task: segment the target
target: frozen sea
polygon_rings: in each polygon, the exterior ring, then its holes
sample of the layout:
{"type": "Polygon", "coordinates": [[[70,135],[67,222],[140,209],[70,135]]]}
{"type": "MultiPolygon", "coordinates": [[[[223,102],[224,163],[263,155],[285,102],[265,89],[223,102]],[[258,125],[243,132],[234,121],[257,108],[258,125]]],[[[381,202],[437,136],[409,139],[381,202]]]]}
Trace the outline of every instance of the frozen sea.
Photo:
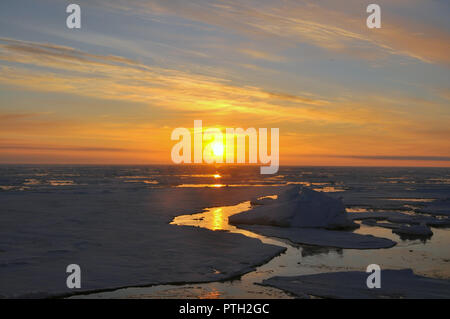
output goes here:
{"type": "Polygon", "coordinates": [[[391,239],[397,243],[393,248],[372,250],[350,249],[295,244],[285,239],[265,236],[228,224],[228,216],[251,209],[250,200],[257,197],[276,195],[286,185],[300,184],[342,199],[349,213],[398,212],[413,216],[427,216],[446,221],[450,213],[450,168],[394,168],[282,167],[276,176],[259,175],[259,167],[241,166],[33,166],[2,165],[0,169],[0,297],[31,297],[72,296],[78,298],[291,298],[290,294],[278,289],[259,285],[262,281],[275,276],[293,276],[343,271],[364,271],[368,264],[378,264],[384,269],[399,269],[410,268],[418,275],[448,280],[450,276],[450,230],[446,227],[431,227],[433,235],[424,237],[401,236],[384,227],[370,226],[363,223],[353,232],[391,239]],[[75,291],[67,289],[65,266],[78,263],[82,270],[82,289],[75,291]]]}

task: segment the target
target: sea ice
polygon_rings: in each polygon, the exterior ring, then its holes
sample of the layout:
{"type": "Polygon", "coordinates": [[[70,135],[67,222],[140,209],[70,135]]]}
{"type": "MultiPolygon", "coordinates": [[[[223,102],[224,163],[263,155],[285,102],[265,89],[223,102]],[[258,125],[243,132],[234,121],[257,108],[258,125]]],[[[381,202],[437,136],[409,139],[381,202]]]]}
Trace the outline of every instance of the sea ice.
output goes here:
{"type": "Polygon", "coordinates": [[[63,192],[20,192],[2,193],[0,197],[1,212],[0,217],[0,297],[44,297],[123,287],[188,282],[203,282],[229,279],[253,270],[258,265],[265,263],[286,249],[282,247],[264,244],[259,240],[243,235],[197,228],[168,225],[174,216],[201,211],[206,207],[233,205],[256,196],[271,195],[274,188],[239,188],[159,189],[126,191],[122,190],[99,194],[96,187],[84,187],[83,193],[63,192]],[[81,289],[69,290],[66,285],[66,266],[77,263],[81,268],[81,289]]]}
{"type": "Polygon", "coordinates": [[[295,244],[313,245],[340,248],[355,249],[374,249],[389,248],[395,246],[397,243],[389,239],[377,237],[370,235],[363,235],[345,231],[336,231],[317,228],[276,227],[272,226],[256,225],[239,225],[239,228],[245,229],[265,236],[286,239],[295,244]]]}
{"type": "Polygon", "coordinates": [[[362,220],[363,224],[392,229],[392,232],[406,238],[411,237],[410,239],[415,239],[415,237],[431,237],[433,233],[430,227],[450,227],[450,218],[438,218],[431,216],[426,216],[419,214],[414,215],[397,212],[366,212],[364,213],[349,213],[348,216],[350,220],[362,220]],[[386,222],[378,222],[380,221],[388,221],[386,222]]]}
{"type": "Polygon", "coordinates": [[[432,230],[428,226],[424,224],[417,225],[399,224],[392,223],[380,222],[375,219],[363,219],[363,224],[371,226],[381,227],[391,229],[393,233],[403,236],[412,236],[412,238],[417,237],[431,237],[433,234],[432,230]]]}
{"type": "Polygon", "coordinates": [[[393,229],[393,232],[400,235],[408,235],[417,236],[430,237],[434,234],[433,233],[430,228],[423,224],[419,225],[411,225],[413,226],[406,225],[402,225],[395,229],[393,229]]]}
{"type": "Polygon", "coordinates": [[[336,199],[319,192],[297,185],[289,188],[278,195],[277,199],[262,198],[251,201],[256,205],[252,210],[228,217],[230,224],[235,224],[240,228],[252,231],[267,236],[287,239],[294,243],[341,248],[366,249],[388,248],[394,246],[397,242],[384,238],[380,238],[369,235],[362,235],[344,231],[337,231],[331,229],[356,228],[355,223],[347,217],[344,205],[340,199],[336,199]]]}
{"type": "Polygon", "coordinates": [[[260,206],[255,206],[252,210],[231,216],[229,220],[231,224],[252,224],[285,227],[320,228],[334,229],[355,228],[358,226],[347,218],[347,214],[342,200],[333,198],[323,193],[317,192],[302,186],[297,185],[289,188],[278,196],[278,199],[272,200],[267,199],[259,200],[253,200],[253,204],[263,204],[260,206]]]}
{"type": "Polygon", "coordinates": [[[420,211],[426,213],[434,215],[438,215],[449,216],[450,218],[450,198],[445,198],[447,199],[441,199],[430,203],[424,207],[420,209],[420,211]]]}
{"type": "Polygon", "coordinates": [[[361,213],[348,213],[347,215],[350,220],[365,220],[369,219],[376,220],[386,220],[392,223],[401,224],[421,225],[422,224],[429,226],[436,227],[446,227],[450,226],[450,218],[440,218],[440,219],[430,216],[426,216],[418,214],[414,215],[397,212],[365,212],[361,213]]]}
{"type": "Polygon", "coordinates": [[[356,271],[327,273],[289,277],[273,277],[263,281],[262,285],[274,287],[291,293],[303,298],[311,296],[326,298],[372,299],[379,298],[392,298],[421,299],[435,298],[438,299],[450,299],[450,281],[431,278],[415,275],[411,269],[404,269],[402,270],[381,270],[381,288],[377,289],[369,289],[366,284],[368,273],[356,271]]]}

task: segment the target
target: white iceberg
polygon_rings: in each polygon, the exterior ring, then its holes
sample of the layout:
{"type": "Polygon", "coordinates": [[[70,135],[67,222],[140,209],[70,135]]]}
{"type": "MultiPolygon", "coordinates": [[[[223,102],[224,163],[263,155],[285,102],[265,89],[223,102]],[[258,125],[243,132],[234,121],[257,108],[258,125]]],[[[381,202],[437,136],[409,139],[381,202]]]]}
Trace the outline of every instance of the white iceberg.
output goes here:
{"type": "Polygon", "coordinates": [[[254,200],[251,202],[262,206],[255,206],[252,210],[231,216],[228,221],[232,224],[239,224],[264,225],[284,227],[318,228],[335,229],[354,228],[359,227],[354,222],[347,218],[347,214],[342,200],[333,198],[323,193],[314,191],[305,187],[299,186],[294,186],[279,195],[278,199],[272,200],[265,198],[261,200],[254,200]]]}

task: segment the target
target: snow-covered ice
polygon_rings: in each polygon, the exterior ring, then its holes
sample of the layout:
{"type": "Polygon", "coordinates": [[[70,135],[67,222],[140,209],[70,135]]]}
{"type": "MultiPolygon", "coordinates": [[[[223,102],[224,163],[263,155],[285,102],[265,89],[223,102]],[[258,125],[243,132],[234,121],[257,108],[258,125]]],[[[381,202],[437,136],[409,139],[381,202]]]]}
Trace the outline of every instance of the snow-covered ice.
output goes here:
{"type": "Polygon", "coordinates": [[[286,239],[295,244],[301,244],[322,246],[339,248],[358,249],[374,249],[389,248],[395,246],[396,242],[389,239],[377,237],[370,235],[363,235],[345,231],[335,231],[317,228],[278,227],[259,225],[239,225],[239,228],[245,229],[265,236],[286,239]]]}
{"type": "MultiPolygon", "coordinates": [[[[327,196],[344,201],[348,211],[357,212],[357,219],[350,213],[346,215],[348,221],[383,224],[375,227],[362,226],[356,233],[380,236],[391,239],[390,245],[399,237],[380,227],[395,229],[425,224],[435,234],[425,244],[417,239],[411,242],[399,241],[394,248],[375,251],[306,246],[296,247],[272,238],[264,238],[265,243],[287,247],[291,253],[283,254],[264,266],[284,270],[271,275],[289,276],[314,272],[335,271],[344,269],[360,269],[366,265],[365,261],[373,256],[388,268],[413,267],[416,272],[427,276],[448,278],[448,251],[449,201],[450,177],[448,169],[349,168],[313,168],[283,167],[278,176],[261,176],[258,168],[253,171],[251,167],[222,167],[219,172],[213,167],[173,167],[169,166],[125,167],[0,166],[0,295],[7,296],[33,294],[40,296],[57,295],[69,292],[65,285],[65,267],[70,263],[79,263],[82,269],[82,290],[109,289],[125,286],[221,280],[252,270],[255,265],[263,263],[284,249],[233,234],[196,228],[167,225],[176,216],[204,212],[206,207],[212,208],[239,204],[253,198],[254,210],[298,198],[297,190],[291,187],[291,192],[278,193],[284,184],[302,184],[318,191],[328,192],[327,196]],[[171,189],[179,185],[213,186],[219,183],[223,188],[171,189]],[[261,196],[278,195],[279,201],[261,196]],[[301,250],[302,264],[295,259],[301,250]],[[307,255],[307,250],[315,251],[314,255],[307,255]],[[214,177],[217,172],[221,174],[219,180],[214,177]]],[[[293,234],[297,239],[309,243],[320,235],[320,245],[351,247],[369,238],[355,237],[353,233],[339,231],[342,238],[322,228],[308,228],[306,232],[293,234]],[[332,243],[328,242],[327,235],[333,235],[332,243]]],[[[262,227],[275,229],[280,238],[293,231],[288,228],[241,224],[237,227],[262,227]]],[[[243,277],[260,279],[258,271],[250,273],[243,277]]],[[[235,296],[236,287],[234,283],[230,285],[231,296],[235,296]]],[[[366,247],[370,246],[381,238],[372,238],[366,247]]],[[[418,285],[410,289],[421,289],[418,285]]]]}
{"type": "Polygon", "coordinates": [[[297,185],[289,188],[278,196],[278,199],[270,200],[271,199],[255,200],[251,201],[256,204],[263,204],[255,206],[252,210],[231,216],[229,219],[230,223],[239,225],[246,224],[254,225],[252,224],[285,227],[320,228],[334,229],[353,228],[357,227],[351,220],[347,219],[347,214],[342,200],[333,198],[323,193],[314,191],[305,187],[297,185]]]}
{"type": "Polygon", "coordinates": [[[426,205],[422,208],[419,210],[422,212],[434,215],[441,215],[450,217],[450,198],[446,198],[444,199],[440,199],[432,202],[426,205]]]}
{"type": "Polygon", "coordinates": [[[364,219],[363,224],[371,226],[381,227],[391,229],[393,233],[406,237],[407,236],[411,236],[411,238],[421,237],[425,237],[427,238],[433,236],[433,231],[427,225],[423,224],[418,225],[398,224],[392,223],[380,222],[375,219],[364,219]]]}
{"type": "Polygon", "coordinates": [[[418,214],[413,215],[399,212],[364,212],[362,213],[348,213],[348,218],[352,220],[364,220],[368,219],[377,220],[385,220],[391,222],[391,223],[402,224],[420,225],[423,224],[428,226],[437,227],[446,227],[450,226],[450,218],[440,218],[440,219],[430,216],[426,216],[418,214]]]}
{"type": "Polygon", "coordinates": [[[394,241],[369,235],[362,235],[344,231],[334,231],[330,229],[356,228],[352,220],[347,218],[347,213],[342,200],[333,198],[323,193],[317,192],[302,186],[287,187],[289,188],[279,194],[277,199],[264,198],[251,200],[254,205],[253,209],[229,217],[229,222],[241,228],[267,236],[287,239],[296,244],[303,244],[342,248],[367,249],[389,248],[395,245],[394,241]]]}
{"type": "Polygon", "coordinates": [[[263,281],[263,285],[274,287],[284,290],[303,298],[309,298],[309,296],[328,298],[350,298],[359,299],[392,298],[423,299],[427,298],[450,299],[450,281],[425,277],[416,275],[409,269],[401,270],[381,270],[381,289],[369,289],[366,284],[368,273],[355,271],[347,272],[338,272],[289,277],[273,277],[263,281]]]}
{"type": "Polygon", "coordinates": [[[90,192],[86,189],[83,195],[71,192],[19,192],[3,193],[0,198],[2,213],[0,217],[0,296],[6,297],[21,296],[39,297],[122,287],[181,282],[199,282],[224,280],[253,270],[255,266],[262,264],[282,252],[285,248],[261,243],[261,241],[238,234],[211,231],[193,227],[181,227],[168,224],[173,217],[185,213],[190,213],[218,205],[232,205],[258,195],[269,195],[273,192],[273,188],[169,189],[137,190],[106,193],[90,192]],[[81,290],[71,291],[66,286],[66,267],[70,264],[78,264],[81,268],[81,290]]]}
{"type": "Polygon", "coordinates": [[[365,225],[374,226],[392,229],[392,232],[397,234],[404,238],[411,236],[411,238],[420,237],[424,237],[428,238],[432,236],[433,232],[430,227],[450,227],[450,218],[438,218],[431,216],[426,216],[418,214],[413,215],[399,212],[366,212],[364,213],[349,213],[348,215],[350,220],[362,220],[365,225]]]}
{"type": "Polygon", "coordinates": [[[401,225],[397,228],[393,229],[393,232],[400,235],[420,236],[429,237],[433,235],[433,233],[431,229],[427,226],[423,224],[419,225],[411,225],[413,226],[405,225],[401,225]]]}

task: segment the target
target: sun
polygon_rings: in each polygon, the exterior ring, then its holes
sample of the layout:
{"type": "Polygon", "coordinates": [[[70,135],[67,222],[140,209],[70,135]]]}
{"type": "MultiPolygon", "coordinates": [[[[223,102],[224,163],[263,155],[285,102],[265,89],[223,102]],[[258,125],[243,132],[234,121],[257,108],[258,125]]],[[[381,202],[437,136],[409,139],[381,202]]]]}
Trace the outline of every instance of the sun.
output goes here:
{"type": "Polygon", "coordinates": [[[223,143],[217,142],[213,142],[211,145],[211,147],[213,154],[215,157],[219,157],[223,156],[224,152],[224,147],[223,143]]]}

